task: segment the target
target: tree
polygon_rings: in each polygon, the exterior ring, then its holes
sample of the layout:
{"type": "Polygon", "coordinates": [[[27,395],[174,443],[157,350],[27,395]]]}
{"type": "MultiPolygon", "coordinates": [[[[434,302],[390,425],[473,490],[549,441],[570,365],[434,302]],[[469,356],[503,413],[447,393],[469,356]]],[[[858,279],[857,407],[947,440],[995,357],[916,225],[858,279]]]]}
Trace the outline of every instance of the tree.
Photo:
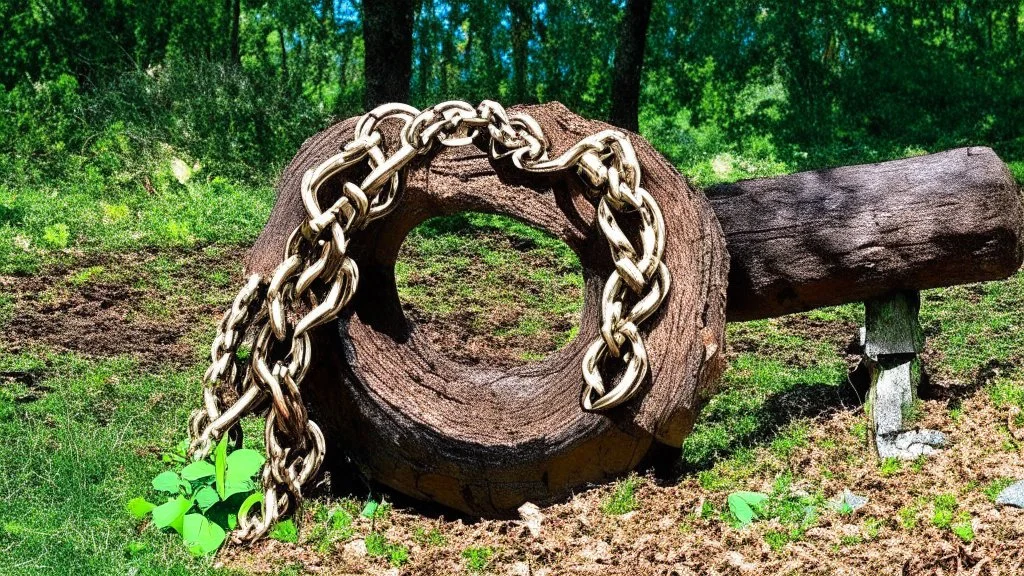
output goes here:
{"type": "Polygon", "coordinates": [[[615,56],[612,84],[612,106],[609,118],[610,123],[632,131],[638,131],[638,117],[640,86],[643,66],[647,32],[653,0],[628,0],[620,29],[618,44],[615,56]]]}
{"type": "Polygon", "coordinates": [[[387,102],[408,102],[412,68],[412,48],[413,16],[416,6],[416,0],[365,0],[362,7],[363,17],[363,34],[365,50],[364,65],[365,86],[364,105],[367,110],[387,102]]]}
{"type": "Polygon", "coordinates": [[[230,19],[229,42],[230,47],[229,58],[229,62],[237,66],[241,65],[240,52],[240,24],[241,0],[229,0],[231,4],[230,19]]]}
{"type": "Polygon", "coordinates": [[[512,16],[511,31],[512,56],[513,68],[512,91],[511,95],[512,103],[522,103],[529,100],[527,82],[528,45],[532,30],[532,0],[509,0],[509,8],[512,16]]]}

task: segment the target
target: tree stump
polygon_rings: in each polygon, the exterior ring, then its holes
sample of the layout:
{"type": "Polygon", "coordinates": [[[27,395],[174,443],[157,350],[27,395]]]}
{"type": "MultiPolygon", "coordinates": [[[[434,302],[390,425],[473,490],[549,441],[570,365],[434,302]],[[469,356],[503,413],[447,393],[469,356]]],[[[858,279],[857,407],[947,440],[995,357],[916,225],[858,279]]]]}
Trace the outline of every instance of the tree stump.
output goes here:
{"type": "MultiPolygon", "coordinates": [[[[585,194],[584,182],[574,173],[527,175],[505,162],[491,160],[483,149],[470,146],[445,150],[412,166],[396,211],[352,237],[350,252],[360,268],[360,282],[353,304],[335,327],[323,327],[313,336],[315,355],[303,391],[312,415],[328,437],[330,458],[346,455],[370,477],[400,492],[474,514],[509,517],[526,501],[544,503],[564,497],[577,487],[619,476],[636,466],[655,440],[679,447],[724,367],[725,291],[728,263],[722,232],[707,200],[641,137],[629,134],[643,169],[643,184],[659,204],[666,218],[666,263],[673,276],[673,285],[660,311],[643,326],[651,365],[648,378],[635,399],[606,413],[581,410],[581,363],[588,344],[599,335],[599,312],[602,287],[613,267],[608,246],[597,230],[595,209],[585,194]],[[428,218],[466,211],[500,213],[515,217],[564,241],[580,257],[585,283],[584,309],[577,338],[539,363],[506,370],[457,364],[431,345],[403,314],[395,285],[394,266],[402,240],[414,227],[428,218]]],[[[269,223],[248,257],[248,270],[266,273],[279,262],[286,237],[304,217],[298,190],[303,173],[337,151],[350,138],[355,120],[346,120],[307,140],[280,180],[278,201],[269,223]]],[[[552,158],[583,138],[610,126],[585,120],[556,103],[522,108],[539,122],[552,143],[552,158]]],[[[385,142],[396,142],[395,134],[384,132],[385,142]]]]}

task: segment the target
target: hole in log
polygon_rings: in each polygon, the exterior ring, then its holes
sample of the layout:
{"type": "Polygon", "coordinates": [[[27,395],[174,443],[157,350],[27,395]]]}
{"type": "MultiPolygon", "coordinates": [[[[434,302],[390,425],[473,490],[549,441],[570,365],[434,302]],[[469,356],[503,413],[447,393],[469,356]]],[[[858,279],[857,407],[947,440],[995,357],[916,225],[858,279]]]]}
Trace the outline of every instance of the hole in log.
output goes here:
{"type": "Polygon", "coordinates": [[[395,268],[396,284],[404,313],[443,355],[461,364],[511,367],[538,361],[567,345],[578,335],[583,304],[584,284],[579,258],[565,242],[508,216],[464,211],[455,215],[432,218],[413,229],[403,242],[395,268]]]}

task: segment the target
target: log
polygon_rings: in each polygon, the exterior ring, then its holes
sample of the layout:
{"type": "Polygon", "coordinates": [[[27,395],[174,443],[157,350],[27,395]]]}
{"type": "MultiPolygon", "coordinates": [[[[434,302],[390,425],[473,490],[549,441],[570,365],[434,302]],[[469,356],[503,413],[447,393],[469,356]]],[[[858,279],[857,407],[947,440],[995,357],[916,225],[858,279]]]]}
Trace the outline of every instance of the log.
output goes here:
{"type": "MultiPolygon", "coordinates": [[[[303,385],[303,397],[328,439],[328,457],[348,456],[366,475],[398,491],[473,514],[507,517],[526,501],[545,503],[564,497],[577,487],[617,477],[636,466],[656,441],[679,446],[724,368],[725,293],[728,259],[721,230],[707,200],[643,139],[630,135],[643,169],[644,184],[666,215],[665,262],[673,276],[672,288],[658,312],[641,326],[650,359],[649,376],[633,401],[605,413],[581,410],[582,360],[589,343],[599,336],[599,310],[603,285],[613,268],[609,247],[596,226],[595,210],[577,173],[526,175],[506,161],[491,161],[483,149],[471,146],[445,150],[411,167],[398,210],[352,237],[349,250],[360,269],[360,282],[352,305],[336,326],[323,327],[314,334],[314,360],[303,385]],[[409,231],[427,218],[465,211],[497,212],[516,217],[563,240],[580,258],[585,283],[584,308],[577,338],[541,362],[506,370],[457,364],[436,348],[404,316],[395,285],[394,266],[401,243],[409,231]]],[[[288,235],[304,217],[298,188],[303,173],[337,151],[351,137],[354,121],[349,119],[307,140],[281,178],[277,203],[266,228],[247,258],[247,270],[268,273],[279,261],[288,235]]],[[[542,125],[550,140],[552,158],[583,138],[610,126],[578,117],[557,103],[524,108],[542,125]]],[[[384,133],[384,142],[396,142],[395,131],[384,133]]]]}
{"type": "MultiPolygon", "coordinates": [[[[706,192],[710,203],[642,139],[630,134],[643,167],[646,186],[665,211],[668,227],[666,260],[675,281],[662,310],[645,324],[652,363],[651,375],[634,401],[604,414],[580,409],[580,362],[586,345],[596,334],[599,291],[611,267],[606,243],[595,235],[594,211],[575,175],[527,176],[471,147],[444,150],[430,162],[412,166],[399,210],[352,238],[351,250],[362,274],[355,301],[336,327],[321,327],[314,336],[316,356],[303,388],[311,412],[328,436],[330,459],[345,455],[369,477],[410,496],[433,501],[474,515],[509,516],[524,502],[545,503],[561,499],[580,486],[613,478],[633,468],[656,442],[679,447],[723,369],[726,274],[729,279],[729,320],[763,318],[883,295],[894,290],[914,290],[1005,277],[1018,268],[1023,254],[1020,192],[1003,163],[988,149],[972,148],[887,163],[831,169],[713,187],[706,192]],[[580,257],[586,288],[579,337],[542,362],[508,370],[458,365],[433,348],[403,315],[392,272],[398,250],[408,231],[429,217],[469,210],[509,214],[564,240],[580,257]]],[[[304,216],[298,189],[302,174],[351,139],[352,119],[326,129],[306,142],[280,179],[278,200],[267,226],[246,259],[246,271],[268,273],[279,261],[287,237],[304,216]]],[[[555,153],[608,125],[582,119],[555,102],[526,108],[549,133],[555,153]]]]}
{"type": "Polygon", "coordinates": [[[970,147],[882,163],[840,167],[714,186],[705,191],[723,228],[731,260],[727,319],[737,321],[774,317],[821,307],[866,300],[901,290],[921,290],[1008,277],[1019,268],[1024,257],[1024,215],[1019,188],[1006,166],[990,148],[970,147]]]}

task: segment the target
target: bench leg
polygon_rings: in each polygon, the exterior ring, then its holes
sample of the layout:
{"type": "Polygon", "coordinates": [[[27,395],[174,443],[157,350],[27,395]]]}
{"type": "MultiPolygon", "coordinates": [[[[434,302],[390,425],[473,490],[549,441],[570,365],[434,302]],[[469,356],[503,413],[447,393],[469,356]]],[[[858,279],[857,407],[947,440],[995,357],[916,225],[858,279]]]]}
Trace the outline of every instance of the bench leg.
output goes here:
{"type": "Polygon", "coordinates": [[[871,388],[869,393],[867,410],[871,421],[871,432],[879,458],[914,459],[922,455],[929,455],[945,445],[946,439],[942,432],[918,428],[915,424],[919,414],[918,386],[921,378],[921,361],[918,355],[923,347],[924,340],[918,317],[920,298],[917,291],[902,291],[865,302],[864,355],[871,374],[871,388]]]}

